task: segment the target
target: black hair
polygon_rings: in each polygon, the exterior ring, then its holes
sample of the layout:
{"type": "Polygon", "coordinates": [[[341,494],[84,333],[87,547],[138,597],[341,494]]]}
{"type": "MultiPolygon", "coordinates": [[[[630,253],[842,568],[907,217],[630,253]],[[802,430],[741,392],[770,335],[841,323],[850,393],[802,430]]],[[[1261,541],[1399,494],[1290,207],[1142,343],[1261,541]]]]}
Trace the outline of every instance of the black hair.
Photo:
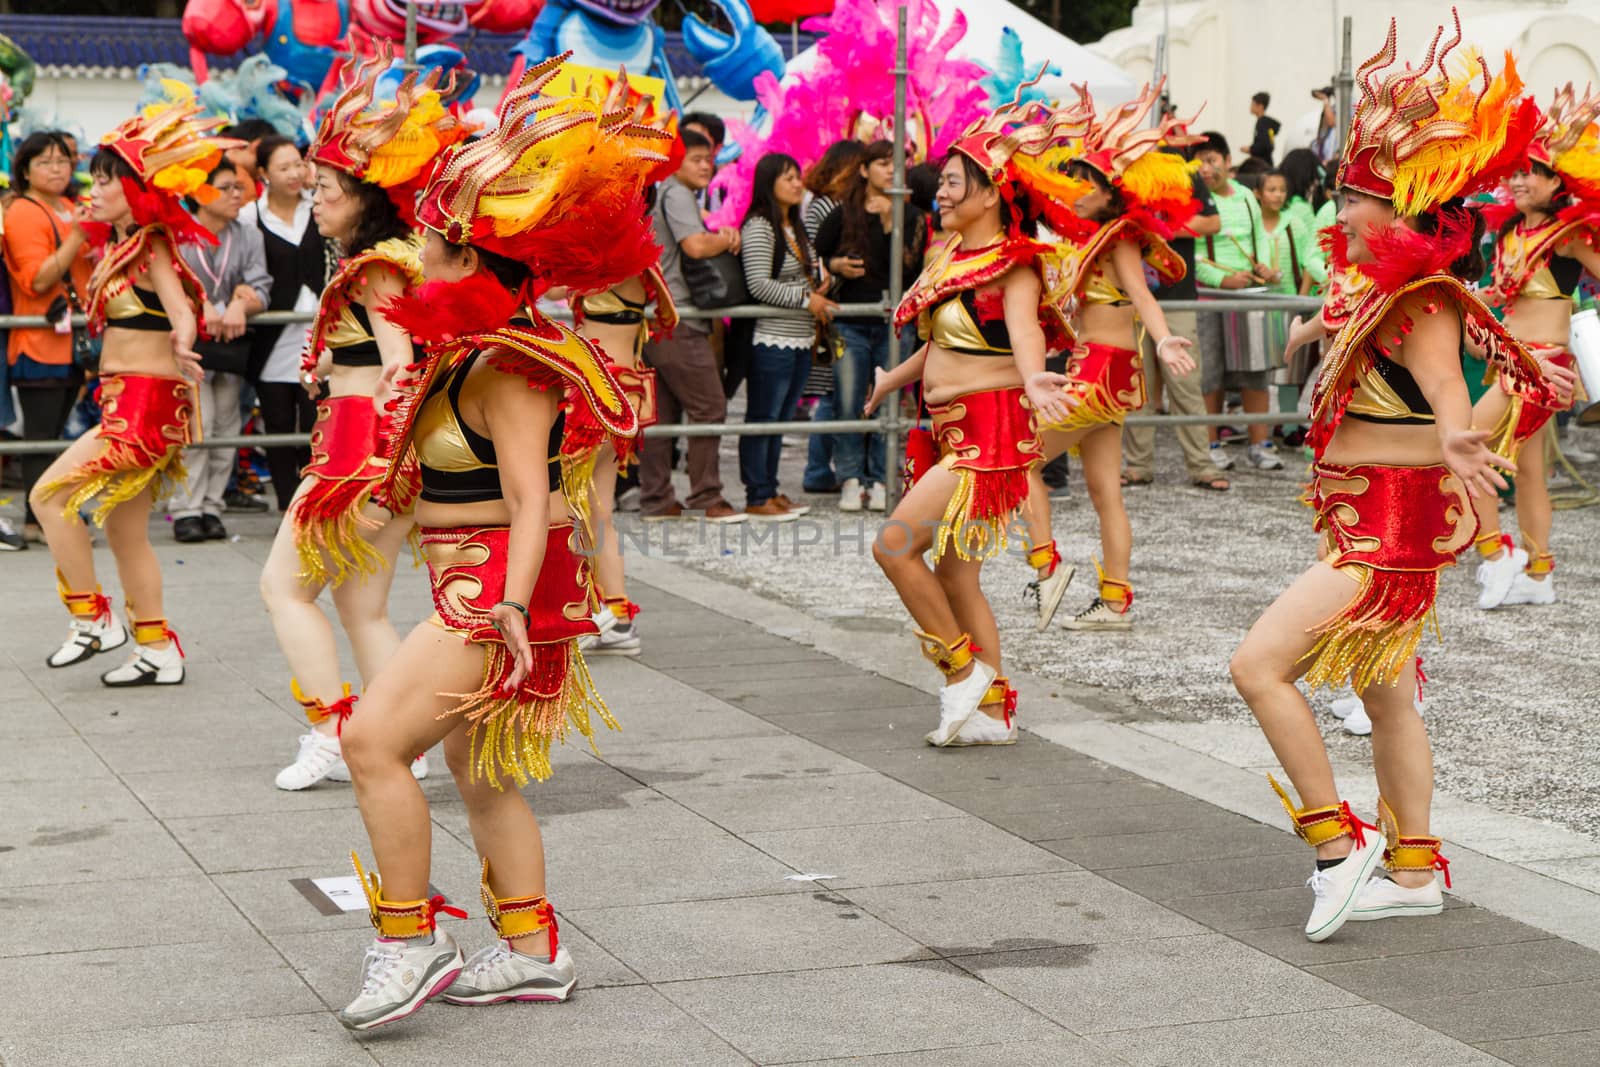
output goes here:
{"type": "Polygon", "coordinates": [[[274,134],[261,139],[257,145],[255,155],[255,159],[258,172],[265,174],[272,157],[279,149],[286,146],[292,148],[300,155],[300,150],[294,141],[280,135],[274,134]]]}
{"type": "Polygon", "coordinates": [[[800,205],[795,203],[783,209],[774,198],[774,184],[783,174],[792,169],[798,174],[800,167],[793,157],[780,153],[767,153],[756,163],[751,186],[751,199],[743,221],[747,222],[753,218],[763,218],[771,226],[774,240],[772,277],[778,277],[786,251],[785,224],[789,227],[793,234],[803,270],[809,277],[813,272],[815,254],[808,235],[802,223],[800,205]]]}
{"type": "Polygon", "coordinates": [[[1234,179],[1254,193],[1259,190],[1262,180],[1271,169],[1270,165],[1258,157],[1251,156],[1244,160],[1235,168],[1234,179]]]}
{"type": "Polygon", "coordinates": [[[1313,211],[1319,210],[1329,197],[1325,188],[1323,168],[1315,153],[1309,149],[1299,148],[1287,152],[1276,170],[1286,179],[1290,198],[1298,196],[1307,201],[1313,211]]]}
{"type": "Polygon", "coordinates": [[[1433,211],[1416,215],[1417,231],[1428,236],[1434,236],[1439,232],[1442,221],[1447,220],[1453,224],[1470,227],[1471,237],[1468,251],[1452,263],[1449,268],[1450,273],[1463,281],[1474,283],[1481,280],[1486,270],[1486,261],[1483,253],[1482,240],[1484,232],[1484,220],[1481,212],[1468,210],[1462,198],[1458,197],[1445,202],[1433,211]]]}
{"type": "MultiPolygon", "coordinates": [[[[894,147],[891,141],[879,140],[865,146],[855,168],[839,178],[841,221],[839,250],[866,258],[871,246],[871,227],[880,226],[877,216],[868,213],[865,206],[870,183],[861,173],[862,168],[875,161],[894,158],[894,147]]],[[[921,226],[905,230],[904,252],[905,264],[908,269],[921,261],[923,232],[921,226]]]]}
{"type": "Polygon", "coordinates": [[[248,142],[260,140],[270,136],[278,136],[278,130],[271,122],[260,118],[248,118],[224,128],[221,135],[248,142]]]}
{"type": "Polygon", "coordinates": [[[925,162],[909,168],[906,173],[906,184],[910,192],[909,202],[930,214],[936,211],[936,198],[938,189],[940,168],[932,163],[925,162]]]}
{"type": "Polygon", "coordinates": [[[99,147],[90,161],[89,171],[92,176],[113,179],[133,179],[143,188],[144,184],[138,177],[134,169],[121,155],[107,147],[99,147]]]}
{"type": "Polygon", "coordinates": [[[1068,176],[1081,180],[1087,180],[1093,183],[1096,189],[1108,195],[1108,204],[1093,221],[1106,222],[1119,217],[1126,211],[1126,204],[1121,192],[1098,169],[1080,159],[1069,163],[1066,169],[1068,176]]]}
{"type": "Polygon", "coordinates": [[[684,146],[685,152],[696,149],[709,149],[713,147],[709,139],[696,131],[680,128],[679,136],[684,146]]]}
{"type": "Polygon", "coordinates": [[[835,142],[828,147],[819,159],[803,172],[803,181],[808,191],[815,195],[838,199],[849,179],[855,173],[866,152],[866,146],[856,139],[844,139],[835,142]]]}
{"type": "Polygon", "coordinates": [[[1259,105],[1264,109],[1270,105],[1270,94],[1264,91],[1253,94],[1251,98],[1252,102],[1259,105]]]}
{"type": "Polygon", "coordinates": [[[684,114],[679,121],[680,130],[685,126],[696,125],[703,127],[709,135],[712,142],[719,145],[726,142],[726,126],[723,120],[716,115],[706,112],[697,111],[684,114]]]}
{"type": "MultiPolygon", "coordinates": [[[[999,207],[1001,225],[1008,233],[1014,228],[1025,236],[1036,237],[1038,228],[1037,217],[1029,208],[1026,193],[1018,188],[1011,203],[1001,196],[999,207]]],[[[963,197],[963,201],[974,192],[992,188],[994,184],[983,167],[965,153],[952,149],[946,157],[946,163],[951,159],[960,160],[967,183],[967,190],[963,197]]]]}
{"type": "Polygon", "coordinates": [[[27,172],[33,162],[53,148],[59,149],[72,161],[73,154],[63,135],[56,131],[40,131],[29,135],[16,147],[12,170],[13,191],[20,194],[29,192],[27,172]]]}
{"type": "Polygon", "coordinates": [[[1205,131],[1198,135],[1204,139],[1193,146],[1193,152],[1196,159],[1202,152],[1213,151],[1220,153],[1226,160],[1231,158],[1231,152],[1229,144],[1225,136],[1217,131],[1205,131]]]}
{"type": "MultiPolygon", "coordinates": [[[[206,185],[212,185],[216,177],[226,171],[233,171],[241,180],[245,180],[244,175],[239,173],[240,168],[224,155],[206,176],[206,185]]],[[[192,214],[198,212],[201,203],[194,197],[183,197],[183,203],[186,209],[192,214]]]]}
{"type": "Polygon", "coordinates": [[[337,179],[345,193],[359,202],[357,221],[348,241],[342,243],[342,254],[346,257],[358,255],[384,240],[407,237],[412,232],[410,227],[402,218],[398,209],[385,191],[376,185],[359,180],[341,171],[337,171],[337,179]]]}
{"type": "MultiPolygon", "coordinates": [[[[531,269],[524,263],[474,244],[469,247],[478,255],[481,265],[502,285],[513,295],[518,294],[532,275],[531,269]]],[[[464,257],[469,246],[453,244],[447,242],[447,246],[458,260],[464,257]]]]}

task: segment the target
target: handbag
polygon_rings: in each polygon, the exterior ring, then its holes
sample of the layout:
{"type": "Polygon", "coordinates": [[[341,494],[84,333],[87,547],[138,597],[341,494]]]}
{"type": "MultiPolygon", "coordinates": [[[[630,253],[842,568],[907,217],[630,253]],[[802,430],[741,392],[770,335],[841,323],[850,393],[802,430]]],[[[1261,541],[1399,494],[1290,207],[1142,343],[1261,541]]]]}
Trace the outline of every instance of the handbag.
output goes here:
{"type": "MultiPolygon", "coordinates": [[[[87,374],[98,373],[101,355],[101,340],[91,335],[87,327],[74,325],[71,329],[71,351],[73,364],[87,374]]],[[[62,280],[66,295],[53,300],[45,316],[55,322],[64,315],[80,315],[84,313],[84,306],[71,278],[70,264],[62,280]]],[[[20,198],[36,205],[44,213],[51,228],[58,251],[63,244],[54,215],[45,205],[24,194],[20,198]]]]}
{"type": "Polygon", "coordinates": [[[697,308],[709,310],[741,305],[750,302],[741,259],[732,253],[722,253],[705,259],[694,259],[684,255],[680,255],[680,269],[692,303],[697,308]]]}
{"type": "Polygon", "coordinates": [[[812,346],[812,360],[815,365],[830,367],[844,357],[846,349],[843,339],[835,324],[830,321],[817,321],[812,346]]]}
{"type": "Polygon", "coordinates": [[[245,376],[248,371],[253,348],[253,331],[248,330],[233,341],[213,340],[197,341],[193,349],[200,355],[202,368],[208,372],[227,373],[245,376]]]}

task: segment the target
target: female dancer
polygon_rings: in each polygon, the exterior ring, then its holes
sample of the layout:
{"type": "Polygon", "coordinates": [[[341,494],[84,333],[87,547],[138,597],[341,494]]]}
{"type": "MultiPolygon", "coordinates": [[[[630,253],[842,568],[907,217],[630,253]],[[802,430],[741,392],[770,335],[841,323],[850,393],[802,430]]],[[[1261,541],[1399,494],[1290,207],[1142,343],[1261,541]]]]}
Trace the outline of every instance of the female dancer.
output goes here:
{"type": "MultiPolygon", "coordinates": [[[[619,473],[639,461],[640,437],[619,441],[606,434],[599,423],[586,417],[587,406],[578,402],[567,413],[563,451],[577,485],[587,480],[591,486],[586,499],[574,499],[570,507],[581,515],[586,510],[597,592],[602,605],[591,617],[599,633],[580,639],[580,647],[591,654],[637,656],[641,646],[635,619],[641,609],[626,596],[624,566],[614,522],[615,492],[619,473]]],[[[577,331],[605,354],[609,371],[618,380],[641,430],[656,423],[655,371],[641,362],[644,343],[670,334],[679,319],[673,299],[658,266],[652,265],[635,277],[628,278],[596,294],[579,297],[573,303],[577,331]],[[653,301],[656,310],[647,322],[646,308],[653,301]]],[[[619,81],[607,103],[606,112],[619,111],[630,100],[619,93],[627,84],[619,81]]],[[[654,190],[646,190],[647,203],[654,190]]]]}
{"type": "Polygon", "coordinates": [[[51,462],[29,494],[57,568],[58,590],[73,619],[68,639],[47,661],[51,667],[66,667],[123,645],[129,636],[96,582],[90,535],[78,515],[80,507],[99,496],[94,520],[105,529],[123,588],[136,650],[126,663],[101,675],[106,686],[182,683],[185,675],[182,650],[165,616],[160,568],[148,537],[149,515],[156,500],[186,478],[180,457],[196,414],[193,386],[202,377],[195,344],[203,289],[177,253],[178,243],[215,240],[182,209],[180,197],[204,195],[204,178],[235,142],[209,135],[222,121],[200,117],[200,104],[191,100],[153,105],[107,134],[92,162],[92,217],[109,229],[100,239],[108,244],[90,280],[87,313],[93,331],[105,331],[100,359],[102,423],[51,462]]]}
{"type": "Polygon", "coordinates": [[[637,434],[635,415],[597,347],[532,309],[536,296],[556,283],[592,293],[643,274],[658,256],[641,191],[652,167],[665,158],[668,134],[629,123],[629,113],[603,114],[597,96],[558,101],[541,95],[566,55],[538,64],[501,103],[496,131],[445,153],[421,202],[420,219],[429,229],[422,258],[428,283],[393,312],[429,350],[392,408],[397,471],[419,466],[422,493],[416,511],[432,578],[435,614],[412,632],[375,679],[345,733],[345,752],[378,870],[364,881],[378,938],[367,951],[361,991],[339,1016],[344,1025],[360,1031],[407,1016],[440,992],[454,1004],[563,1000],[577,981],[545,892],[545,862],[539,827],[521,791],[503,788],[502,774],[521,784],[550,775],[550,744],[573,730],[590,738],[594,717],[615,726],[590,681],[575,639],[592,632],[588,570],[573,548],[573,528],[560,486],[563,393],[617,439],[637,434]],[[414,754],[442,741],[483,863],[482,899],[499,940],[464,961],[451,936],[433,929],[444,899],[428,897],[430,820],[425,796],[406,769],[414,754]]]}
{"type": "MultiPolygon", "coordinates": [[[[1086,89],[1070,114],[1081,130],[1081,153],[1068,166],[1066,175],[1080,185],[1069,215],[1050,222],[1067,239],[1064,290],[1075,301],[1077,342],[1066,367],[1068,415],[1060,420],[1040,420],[1045,462],[1073,448],[1081,454],[1085,480],[1099,520],[1103,565],[1097,563],[1098,595],[1065,627],[1072,630],[1129,631],[1134,590],[1128,582],[1132,535],[1121,491],[1121,431],[1125,416],[1143,406],[1146,393],[1136,321],[1155,338],[1155,355],[1172,375],[1188,374],[1194,367],[1189,340],[1172,333],[1144,278],[1146,263],[1169,283],[1183,278],[1186,264],[1164,241],[1198,210],[1188,169],[1181,156],[1155,150],[1163,143],[1184,144],[1191,140],[1173,135],[1177,122],[1169,118],[1153,129],[1145,122],[1162,89],[1157,83],[1101,120],[1086,89]]],[[[1049,495],[1037,468],[1031,472],[1026,514],[1030,540],[1029,561],[1037,570],[1041,630],[1049,625],[1074,570],[1061,562],[1052,534],[1049,495]]]]}
{"type": "Polygon", "coordinates": [[[1477,70],[1452,77],[1444,63],[1461,34],[1440,50],[1437,33],[1423,68],[1394,70],[1395,29],[1392,23],[1386,45],[1358,71],[1361,92],[1339,176],[1343,196],[1334,266],[1363,275],[1366,285],[1347,307],[1313,394],[1310,443],[1316,457],[1308,499],[1323,537],[1323,556],[1261,615],[1231,659],[1232,676],[1301,798],[1298,810],[1274,780],[1299,836],[1316,850],[1317,866],[1308,883],[1316,898],[1304,932],[1314,942],[1330,937],[1346,920],[1434,914],[1443,906],[1434,871],[1448,871],[1429,823],[1433,774],[1426,730],[1413,705],[1416,648],[1437,596],[1438,575],[1474,537],[1469,495],[1491,496],[1503,480],[1493,467],[1515,468],[1487,448],[1488,432],[1475,430],[1459,357],[1464,335],[1477,339],[1492,362],[1540,401],[1551,399],[1536,364],[1465,287],[1482,273],[1474,228],[1482,219],[1464,210],[1460,197],[1496,183],[1520,161],[1537,118],[1531,100],[1515,101],[1520,85],[1511,66],[1480,90],[1477,70]],[[1381,835],[1340,800],[1321,734],[1295,680],[1304,675],[1309,686],[1352,684],[1371,719],[1381,835]],[[1368,881],[1381,857],[1390,877],[1368,881]]]}
{"type": "Polygon", "coordinates": [[[1005,547],[1006,527],[1028,496],[1028,470],[1041,456],[1032,413],[1053,422],[1065,417],[1064,377],[1043,370],[1046,348],[1066,345],[1066,327],[1044,287],[1053,249],[1032,239],[1051,172],[1030,160],[1063,143],[1071,133],[1045,108],[1007,105],[970,128],[943,163],[937,200],[942,228],[955,234],[923,272],[896,311],[896,329],[914,320],[926,342],[915,355],[890,371],[880,369],[864,409],[868,412],[920,378],[933,434],[915,433],[907,452],[908,475],[915,480],[875,542],[873,554],[913,617],[923,652],[945,676],[938,726],[925,737],[934,746],[1015,743],[1015,695],[1001,676],[999,633],[980,584],[981,563],[1005,547]],[[922,559],[931,547],[933,567],[922,559]]]}
{"type": "MultiPolygon", "coordinates": [[[[385,304],[420,282],[419,243],[412,233],[416,188],[439,151],[465,134],[442,107],[432,79],[419,85],[410,77],[399,87],[393,104],[374,105],[375,80],[388,64],[381,55],[358,68],[346,67],[347,86],[323,118],[308,156],[318,168],[313,211],[320,234],[339,243],[345,257],[323,292],[303,368],[308,390],[326,378],[329,394],[320,400],[312,442],[312,460],[279,529],[261,577],[260,590],[291,673],[291,692],[305,710],[311,728],[301,737],[297,757],[275,780],[279,789],[302,790],[325,778],[349,780],[340,755],[340,733],[357,697],[342,683],[332,625],[315,601],[328,585],[364,682],[368,684],[401,643],[386,611],[395,560],[413,525],[409,517],[393,514],[409,502],[402,484],[399,503],[372,499],[387,466],[378,456],[378,413],[373,397],[385,368],[399,368],[412,361],[411,339],[381,311],[385,304]]],[[[428,772],[424,755],[413,766],[420,778],[428,772]]]]}
{"type": "MultiPolygon", "coordinates": [[[[1530,149],[1528,165],[1509,180],[1515,211],[1501,230],[1495,257],[1493,296],[1504,309],[1504,326],[1544,365],[1573,369],[1575,358],[1568,350],[1573,293],[1583,272],[1600,278],[1600,254],[1594,246],[1600,227],[1600,144],[1591,125],[1600,117],[1600,95],[1576,100],[1570,83],[1558,92],[1530,149]]],[[[1549,605],[1555,600],[1550,539],[1553,517],[1546,481],[1545,454],[1549,420],[1556,412],[1516,392],[1516,383],[1503,376],[1474,406],[1473,424],[1491,431],[1491,449],[1518,465],[1515,500],[1523,547],[1512,550],[1511,538],[1501,534],[1497,499],[1474,500],[1478,523],[1480,609],[1519,604],[1549,605]]]]}

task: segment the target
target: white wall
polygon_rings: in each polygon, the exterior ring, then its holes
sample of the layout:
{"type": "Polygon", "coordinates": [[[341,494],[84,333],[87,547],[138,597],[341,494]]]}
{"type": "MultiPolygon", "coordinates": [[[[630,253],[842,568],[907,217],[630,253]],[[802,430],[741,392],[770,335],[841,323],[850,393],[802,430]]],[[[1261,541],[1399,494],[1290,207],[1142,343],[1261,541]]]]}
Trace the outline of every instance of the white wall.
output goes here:
{"type": "Polygon", "coordinates": [[[1398,20],[1400,59],[1419,61],[1436,26],[1448,23],[1452,5],[1460,10],[1465,42],[1478,45],[1497,67],[1500,52],[1511,47],[1528,90],[1545,103],[1554,87],[1567,81],[1600,85],[1600,0],[1268,0],[1140,0],[1132,27],[1114,32],[1090,47],[1142,80],[1151,76],[1165,9],[1169,14],[1170,89],[1182,115],[1205,105],[1196,128],[1221,130],[1240,158],[1253,130],[1249,96],[1263,90],[1272,94],[1271,114],[1285,124],[1280,147],[1294,147],[1309,139],[1293,131],[1315,122],[1316,107],[1309,90],[1329,84],[1340,67],[1336,18],[1348,15],[1353,19],[1353,68],[1381,48],[1391,14],[1398,20]]]}

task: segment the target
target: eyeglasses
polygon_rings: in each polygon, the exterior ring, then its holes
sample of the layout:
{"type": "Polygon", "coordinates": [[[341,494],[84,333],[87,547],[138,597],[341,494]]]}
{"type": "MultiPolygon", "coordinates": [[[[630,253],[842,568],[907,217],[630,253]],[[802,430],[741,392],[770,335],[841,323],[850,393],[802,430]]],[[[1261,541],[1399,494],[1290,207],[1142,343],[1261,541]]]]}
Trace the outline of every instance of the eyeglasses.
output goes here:
{"type": "Polygon", "coordinates": [[[36,158],[30,162],[30,166],[49,167],[72,167],[72,160],[57,155],[48,157],[41,156],[36,158]]]}

